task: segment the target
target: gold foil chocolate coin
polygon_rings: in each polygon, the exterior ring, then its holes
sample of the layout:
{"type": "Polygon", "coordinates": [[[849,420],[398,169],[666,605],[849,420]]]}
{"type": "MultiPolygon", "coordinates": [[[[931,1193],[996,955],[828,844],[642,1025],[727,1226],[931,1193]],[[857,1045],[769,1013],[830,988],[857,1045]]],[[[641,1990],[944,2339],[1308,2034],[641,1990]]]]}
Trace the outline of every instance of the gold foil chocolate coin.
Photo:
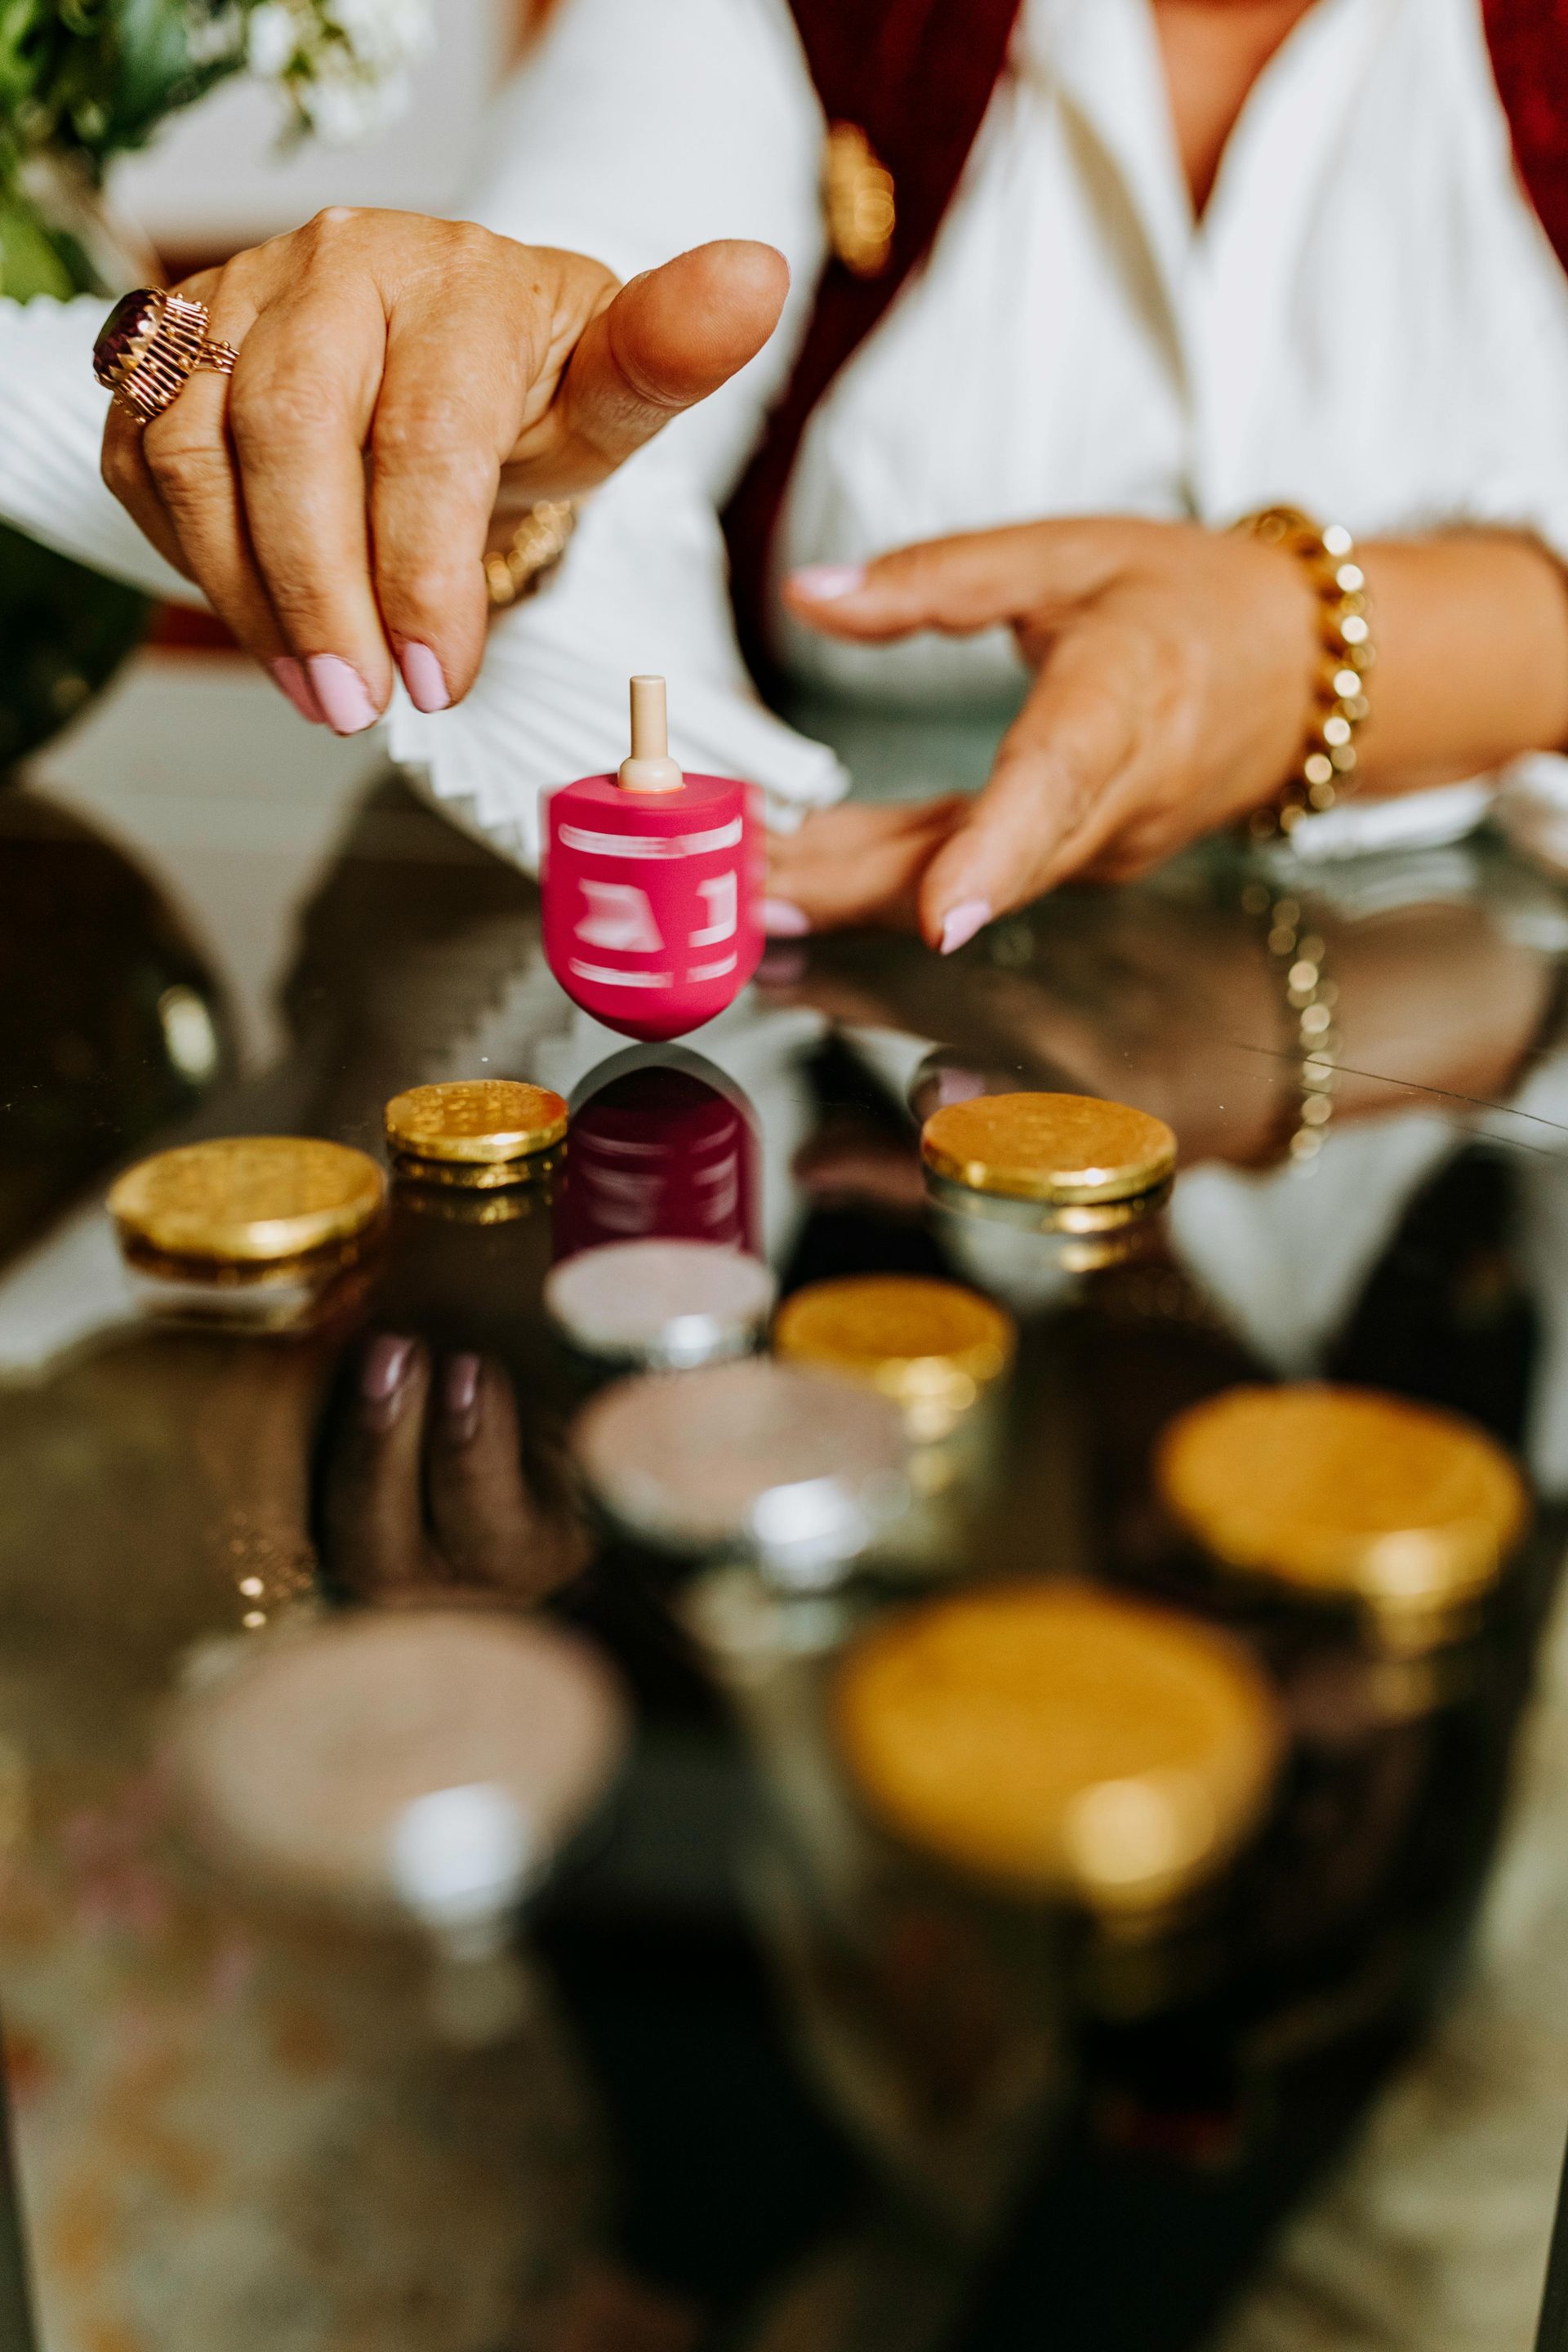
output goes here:
{"type": "Polygon", "coordinates": [[[834,1708],[837,1744],[868,1808],[893,1834],[944,1861],[1020,1895],[1076,1899],[1106,1915],[1163,1908],[1219,1869],[1258,1823],[1270,1790],[1280,1739],[1271,1688],[1246,1654],[1222,1636],[1189,1620],[1076,1583],[999,1585],[924,1605],[882,1623],[849,1651],[837,1674],[834,1708]]]}
{"type": "Polygon", "coordinates": [[[788,1298],[774,1318],[773,1345],[778,1356],[842,1374],[876,1389],[900,1405],[917,1438],[939,1437],[1009,1369],[1016,1350],[1016,1332],[1011,1316],[979,1293],[947,1280],[902,1275],[880,1275],[828,1279],[808,1286],[788,1298]]]}
{"type": "Polygon", "coordinates": [[[1521,1476],[1504,1450],[1487,1433],[1447,1412],[1383,1392],[1322,1383],[1234,1389],[1184,1412],[1167,1430],[1159,1450],[1156,1478],[1166,1507],[1215,1561],[1323,1596],[1360,1601],[1387,1625],[1405,1621],[1413,1631],[1473,1601],[1494,1581],[1525,1523],[1529,1503],[1521,1476]]]}
{"type": "Polygon", "coordinates": [[[1016,1199],[1065,1204],[1088,1204],[1127,1200],[1151,1192],[1170,1179],[1176,1162],[1176,1140],[1169,1126],[1149,1113],[1100,1097],[1045,1092],[982,1095],[933,1112],[922,1129],[921,1150],[926,1167],[946,1181],[972,1191],[1016,1199]]]}
{"type": "Polygon", "coordinates": [[[484,1166],[527,1158],[558,1142],[567,1130],[568,1105],[555,1092],[526,1082],[497,1079],[436,1083],[407,1089],[387,1103],[384,1115],[386,1138],[391,1151],[422,1160],[484,1166]]]}
{"type": "Polygon", "coordinates": [[[363,1234],[383,1213],[386,1180],[377,1164],[358,1150],[319,1139],[258,1136],[207,1140],[162,1152],[125,1171],[110,1191],[108,1205],[126,1246],[184,1261],[253,1264],[301,1257],[363,1234]]]}

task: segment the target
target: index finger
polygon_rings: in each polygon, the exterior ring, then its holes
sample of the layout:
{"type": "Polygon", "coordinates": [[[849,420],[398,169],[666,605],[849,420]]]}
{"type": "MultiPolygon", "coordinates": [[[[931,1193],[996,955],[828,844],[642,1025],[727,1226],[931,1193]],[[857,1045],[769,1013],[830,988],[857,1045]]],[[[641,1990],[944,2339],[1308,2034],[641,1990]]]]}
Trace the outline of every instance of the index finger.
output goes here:
{"type": "Polygon", "coordinates": [[[961,635],[1028,617],[1042,627],[1103,589],[1127,562],[1131,536],[1149,527],[1118,519],[1086,518],[1027,523],[954,535],[899,549],[862,565],[812,565],[795,572],[784,583],[784,601],[798,616],[826,633],[866,642],[885,642],[925,628],[961,635]]]}
{"type": "Polygon", "coordinates": [[[1026,904],[1091,856],[1121,821],[1115,787],[1138,754],[1139,732],[1125,697],[1121,642],[1109,631],[1083,628],[1063,641],[1050,656],[998,751],[990,781],[927,870],[920,895],[921,927],[930,944],[952,953],[998,915],[1026,904]]]}

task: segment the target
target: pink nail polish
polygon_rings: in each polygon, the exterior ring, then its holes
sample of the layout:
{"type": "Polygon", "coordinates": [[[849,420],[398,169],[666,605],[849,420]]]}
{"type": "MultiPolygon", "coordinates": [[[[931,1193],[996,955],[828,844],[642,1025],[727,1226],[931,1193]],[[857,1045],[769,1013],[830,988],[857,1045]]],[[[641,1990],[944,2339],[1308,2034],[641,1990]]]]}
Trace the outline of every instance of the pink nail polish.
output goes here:
{"type": "Polygon", "coordinates": [[[439,662],[429,647],[416,641],[406,641],[399,647],[399,665],[405,683],[416,709],[423,713],[433,714],[449,708],[451,698],[439,662]]]}
{"type": "Polygon", "coordinates": [[[944,919],[941,941],[941,953],[948,956],[959,950],[993,919],[993,908],[987,900],[973,899],[963,902],[950,909],[944,919]]]}
{"type": "Polygon", "coordinates": [[[762,901],[761,913],[763,930],[768,937],[788,939],[804,937],[810,932],[812,923],[803,908],[783,898],[766,898],[762,901]]]}
{"type": "Polygon", "coordinates": [[[452,1433],[464,1444],[474,1436],[478,1424],[481,1367],[479,1356],[461,1352],[449,1359],[445,1370],[442,1393],[444,1410],[452,1433]]]}
{"type": "Polygon", "coordinates": [[[345,736],[356,734],[373,725],[379,715],[361,677],[348,663],[336,656],[324,654],[310,656],[306,664],[309,680],[327,720],[336,733],[345,736]]]}
{"type": "Polygon", "coordinates": [[[865,586],[867,576],[866,566],[852,564],[822,564],[803,567],[789,574],[789,584],[798,594],[811,601],[825,602],[833,601],[856,593],[865,586]]]}
{"type": "Polygon", "coordinates": [[[414,1352],[413,1340],[390,1334],[381,1334],[371,1343],[363,1360],[360,1378],[360,1396],[363,1419],[371,1428],[383,1433],[393,1425],[400,1413],[414,1352]]]}
{"type": "Polygon", "coordinates": [[[277,658],[270,666],[270,673],[277,684],[302,718],[311,724],[325,724],[324,714],[310,686],[302,663],[292,656],[277,658]]]}

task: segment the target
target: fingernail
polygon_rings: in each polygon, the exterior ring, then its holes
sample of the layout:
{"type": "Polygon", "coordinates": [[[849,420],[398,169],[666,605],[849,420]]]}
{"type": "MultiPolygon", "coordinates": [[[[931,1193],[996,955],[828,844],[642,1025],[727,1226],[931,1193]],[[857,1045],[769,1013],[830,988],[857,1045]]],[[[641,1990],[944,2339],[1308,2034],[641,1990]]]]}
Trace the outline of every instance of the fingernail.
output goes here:
{"type": "Polygon", "coordinates": [[[314,725],[325,724],[323,712],[311,688],[303,666],[296,657],[284,656],[270,664],[270,673],[275,681],[303,719],[314,725]]]}
{"type": "Polygon", "coordinates": [[[452,1356],[445,1367],[442,1392],[443,1409],[452,1434],[462,1444],[472,1438],[478,1427],[481,1364],[478,1355],[463,1353],[452,1356]]]}
{"type": "Polygon", "coordinates": [[[802,938],[810,932],[811,925],[808,916],[798,905],[783,898],[766,898],[762,902],[761,913],[763,930],[769,938],[802,938]]]}
{"type": "Polygon", "coordinates": [[[973,899],[962,902],[949,910],[943,921],[940,952],[949,956],[963,947],[993,919],[993,908],[987,900],[973,899]]]}
{"type": "Polygon", "coordinates": [[[395,1422],[401,1411],[415,1346],[410,1339],[384,1334],[377,1337],[366,1350],[361,1368],[360,1391],[363,1416],[369,1426],[381,1432],[389,1429],[395,1422]]]}
{"type": "Polygon", "coordinates": [[[307,667],[310,683],[330,726],[341,736],[355,735],[374,724],[379,715],[362,679],[348,663],[336,656],[323,654],[309,657],[307,667]]]}
{"type": "Polygon", "coordinates": [[[867,583],[867,571],[865,565],[845,564],[821,564],[803,567],[789,574],[789,584],[796,593],[811,601],[832,601],[857,593],[867,583]]]}
{"type": "Polygon", "coordinates": [[[451,698],[439,662],[429,647],[416,640],[402,643],[399,652],[399,665],[405,683],[416,709],[423,713],[433,714],[449,708],[451,698]]]}

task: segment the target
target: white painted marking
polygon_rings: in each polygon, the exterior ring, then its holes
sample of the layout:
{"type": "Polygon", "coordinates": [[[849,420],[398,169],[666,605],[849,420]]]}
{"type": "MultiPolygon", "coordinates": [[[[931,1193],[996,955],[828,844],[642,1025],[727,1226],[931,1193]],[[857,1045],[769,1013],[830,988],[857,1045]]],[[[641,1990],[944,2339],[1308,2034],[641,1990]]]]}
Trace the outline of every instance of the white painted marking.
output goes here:
{"type": "Polygon", "coordinates": [[[710,919],[707,926],[692,932],[689,944],[692,949],[714,945],[735,936],[738,927],[739,876],[731,870],[700,882],[698,893],[706,900],[710,919]]]}
{"type": "Polygon", "coordinates": [[[598,882],[579,877],[583,893],[588,903],[587,915],[576,923],[574,936],[585,945],[621,953],[657,953],[665,945],[646,891],[628,884],[598,882]]]}
{"type": "Polygon", "coordinates": [[[598,833],[563,823],[559,836],[562,845],[586,854],[643,859],[669,859],[706,854],[738,845],[742,836],[742,821],[738,818],[723,826],[693,835],[647,836],[598,833]]]}
{"type": "Polygon", "coordinates": [[[590,964],[573,958],[568,964],[573,976],[605,984],[637,988],[656,988],[668,987],[672,983],[668,973],[623,971],[590,964]]]}

